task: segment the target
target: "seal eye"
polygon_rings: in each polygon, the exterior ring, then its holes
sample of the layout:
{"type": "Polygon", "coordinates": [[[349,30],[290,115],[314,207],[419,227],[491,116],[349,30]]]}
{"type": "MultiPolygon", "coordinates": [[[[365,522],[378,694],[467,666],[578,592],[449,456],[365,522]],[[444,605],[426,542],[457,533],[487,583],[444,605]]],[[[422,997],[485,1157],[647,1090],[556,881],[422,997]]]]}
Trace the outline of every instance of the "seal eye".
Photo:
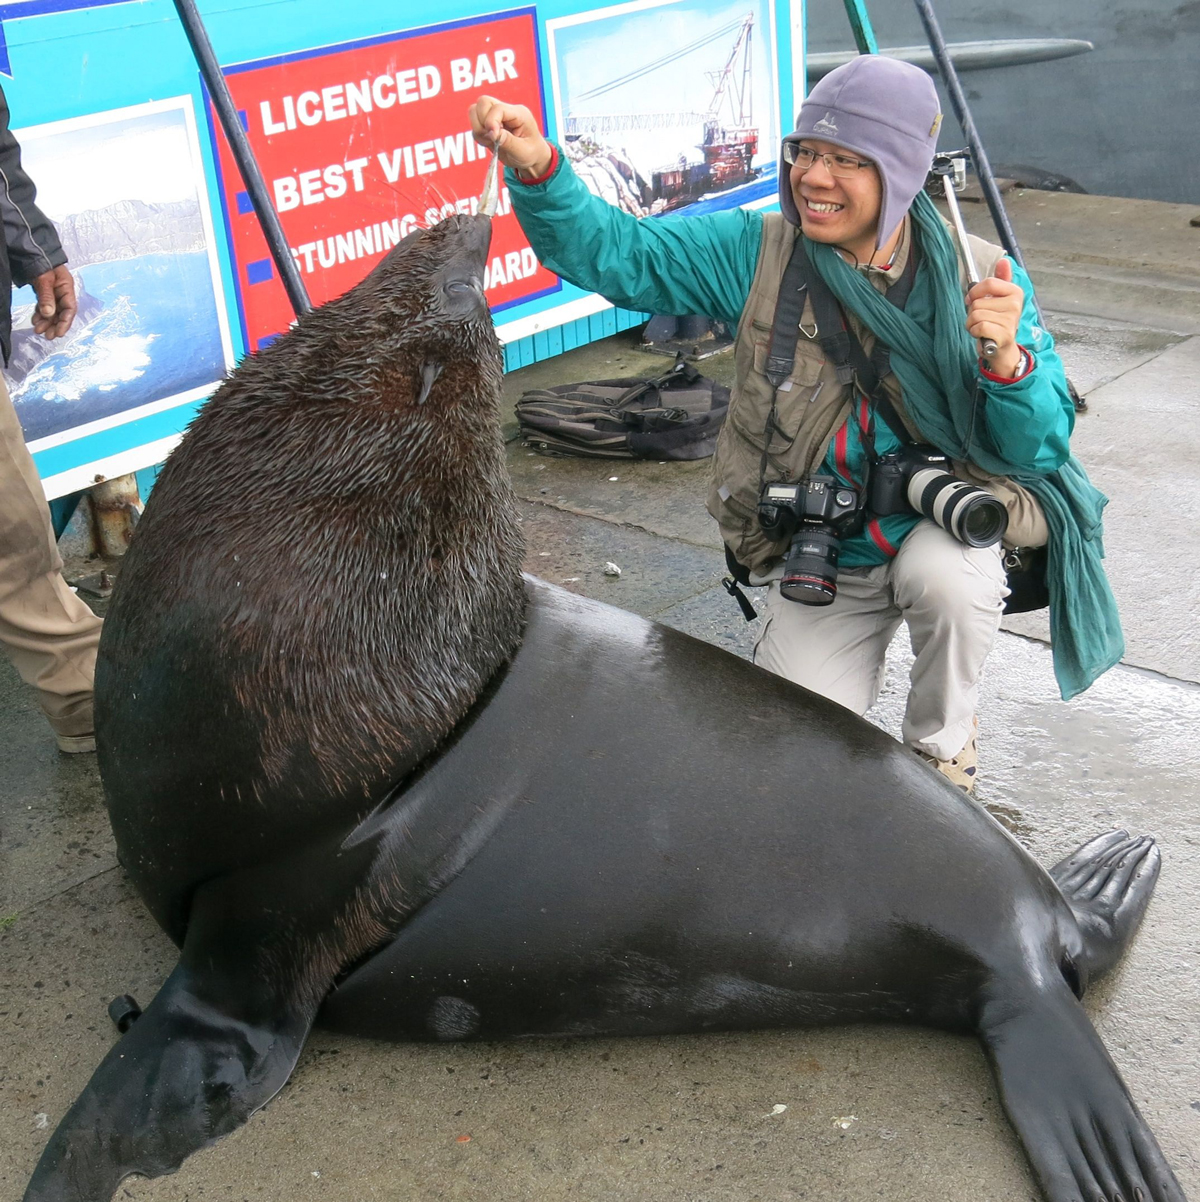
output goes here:
{"type": "Polygon", "coordinates": [[[452,280],[446,286],[446,291],[452,295],[462,295],[473,294],[477,292],[477,286],[474,281],[452,280]]]}

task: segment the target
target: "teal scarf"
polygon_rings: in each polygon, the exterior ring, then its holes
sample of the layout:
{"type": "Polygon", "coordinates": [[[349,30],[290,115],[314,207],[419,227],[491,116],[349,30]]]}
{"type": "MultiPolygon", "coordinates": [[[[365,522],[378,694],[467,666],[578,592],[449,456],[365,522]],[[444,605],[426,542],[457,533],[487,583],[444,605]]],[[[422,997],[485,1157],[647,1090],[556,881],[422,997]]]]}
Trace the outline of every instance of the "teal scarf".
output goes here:
{"type": "Polygon", "coordinates": [[[1108,499],[1096,490],[1073,455],[1059,469],[1041,476],[1006,458],[1003,449],[989,445],[984,421],[971,430],[971,412],[977,389],[978,351],[965,326],[958,261],[950,235],[929,197],[922,191],[909,211],[922,254],[912,291],[904,311],[894,306],[830,246],[804,240],[811,259],[838,299],[891,348],[891,363],[901,385],[905,408],[927,440],[952,458],[971,462],[989,473],[1009,477],[1030,491],[1042,505],[1050,532],[1047,575],[1050,599],[1050,626],[1055,675],[1064,701],[1083,691],[1122,657],[1125,648],[1116,605],[1103,569],[1102,512],[1108,499]]]}

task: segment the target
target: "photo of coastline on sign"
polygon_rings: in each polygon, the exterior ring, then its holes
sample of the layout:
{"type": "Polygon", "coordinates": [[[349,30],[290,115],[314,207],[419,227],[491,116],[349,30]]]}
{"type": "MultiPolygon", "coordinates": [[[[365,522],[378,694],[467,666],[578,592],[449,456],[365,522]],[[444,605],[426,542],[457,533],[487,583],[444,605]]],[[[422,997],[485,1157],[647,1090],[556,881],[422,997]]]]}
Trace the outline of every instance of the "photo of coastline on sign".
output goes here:
{"type": "Polygon", "coordinates": [[[559,137],[572,166],[593,193],[639,218],[682,210],[692,215],[763,201],[776,195],[779,100],[775,77],[774,15],[771,0],[647,0],[546,21],[559,137]]]}
{"type": "Polygon", "coordinates": [[[181,98],[16,131],[25,168],[37,187],[37,204],[56,226],[75,280],[79,309],[66,337],[50,342],[35,334],[30,324],[35,300],[31,287],[14,288],[12,359],[4,374],[30,449],[34,451],[207,395],[232,363],[232,350],[218,293],[212,231],[190,99],[181,98]]]}

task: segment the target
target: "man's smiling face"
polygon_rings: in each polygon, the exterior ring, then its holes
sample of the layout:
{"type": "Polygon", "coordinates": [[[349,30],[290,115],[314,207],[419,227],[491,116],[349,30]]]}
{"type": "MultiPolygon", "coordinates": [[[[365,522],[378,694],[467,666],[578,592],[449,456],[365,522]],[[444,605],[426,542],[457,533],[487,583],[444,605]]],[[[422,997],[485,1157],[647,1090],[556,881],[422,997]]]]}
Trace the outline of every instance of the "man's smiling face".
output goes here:
{"type": "MultiPolygon", "coordinates": [[[[791,167],[789,180],[800,217],[803,233],[813,241],[835,245],[850,251],[862,262],[870,261],[875,248],[882,201],[882,183],[875,165],[858,168],[851,176],[838,177],[831,174],[822,158],[818,157],[806,171],[797,163],[791,167]]],[[[835,144],[805,137],[799,144],[820,154],[836,154],[859,160],[859,155],[835,144]]]]}

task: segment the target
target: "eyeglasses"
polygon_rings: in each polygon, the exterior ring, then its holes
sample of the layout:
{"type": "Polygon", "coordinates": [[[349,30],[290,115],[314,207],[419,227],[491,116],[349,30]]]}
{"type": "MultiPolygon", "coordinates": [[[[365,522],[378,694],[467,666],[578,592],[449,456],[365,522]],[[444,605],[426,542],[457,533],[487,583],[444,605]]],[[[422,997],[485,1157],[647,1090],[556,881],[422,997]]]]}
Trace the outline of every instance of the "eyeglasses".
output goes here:
{"type": "Polygon", "coordinates": [[[822,160],[826,168],[832,176],[840,178],[853,177],[862,168],[874,166],[872,162],[859,159],[849,155],[833,153],[820,154],[812,149],[794,142],[787,141],[783,142],[783,158],[788,165],[798,165],[802,172],[809,170],[818,158],[822,160]]]}

